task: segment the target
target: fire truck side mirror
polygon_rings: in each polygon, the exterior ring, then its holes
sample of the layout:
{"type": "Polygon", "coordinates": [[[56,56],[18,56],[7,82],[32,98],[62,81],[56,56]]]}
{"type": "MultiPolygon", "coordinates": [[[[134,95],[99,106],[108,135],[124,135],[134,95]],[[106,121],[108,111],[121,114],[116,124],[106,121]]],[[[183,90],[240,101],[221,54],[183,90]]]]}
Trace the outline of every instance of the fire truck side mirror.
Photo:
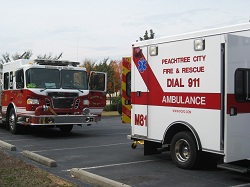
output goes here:
{"type": "Polygon", "coordinates": [[[99,84],[99,77],[96,73],[93,78],[94,80],[94,84],[97,85],[99,84]]]}
{"type": "Polygon", "coordinates": [[[97,91],[106,92],[106,74],[101,72],[92,72],[90,73],[89,82],[89,89],[92,91],[97,91]]]}

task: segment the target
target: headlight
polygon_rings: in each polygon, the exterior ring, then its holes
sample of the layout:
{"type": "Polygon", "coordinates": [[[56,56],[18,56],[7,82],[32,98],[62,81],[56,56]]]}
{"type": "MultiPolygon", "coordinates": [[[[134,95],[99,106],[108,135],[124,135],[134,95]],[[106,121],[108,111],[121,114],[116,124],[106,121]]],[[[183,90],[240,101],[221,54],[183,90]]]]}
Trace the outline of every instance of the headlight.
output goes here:
{"type": "Polygon", "coordinates": [[[39,104],[39,100],[37,99],[33,99],[29,98],[28,100],[27,98],[27,104],[39,105],[37,104],[39,104]]]}
{"type": "Polygon", "coordinates": [[[83,100],[83,105],[89,105],[89,100],[83,100]]]}

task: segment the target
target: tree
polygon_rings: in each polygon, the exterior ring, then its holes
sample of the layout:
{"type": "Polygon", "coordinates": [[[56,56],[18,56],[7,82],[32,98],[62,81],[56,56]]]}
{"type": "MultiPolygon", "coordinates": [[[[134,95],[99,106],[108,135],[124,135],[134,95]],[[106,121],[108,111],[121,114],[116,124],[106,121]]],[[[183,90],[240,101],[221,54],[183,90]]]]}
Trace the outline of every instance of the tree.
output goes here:
{"type": "Polygon", "coordinates": [[[122,61],[118,62],[115,60],[111,60],[108,64],[109,58],[105,58],[98,64],[97,64],[93,61],[89,59],[85,59],[82,64],[87,70],[88,75],[90,72],[91,71],[106,72],[107,74],[107,94],[109,95],[110,99],[112,98],[112,94],[117,93],[120,89],[121,91],[121,79],[122,67],[121,62],[122,61]]]}
{"type": "Polygon", "coordinates": [[[33,55],[32,50],[29,50],[27,51],[20,55],[20,54],[16,52],[13,56],[12,54],[12,58],[13,60],[24,59],[30,59],[32,55],[33,55]]]}
{"type": "Polygon", "coordinates": [[[111,89],[115,90],[112,92],[116,93],[116,97],[117,95],[117,93],[120,89],[121,91],[121,80],[122,66],[121,61],[119,62],[114,60],[112,61],[111,62],[111,67],[113,68],[114,72],[112,83],[113,83],[112,87],[114,87],[111,89]]]}
{"type": "Polygon", "coordinates": [[[107,94],[109,95],[110,101],[112,100],[112,96],[111,93],[112,95],[115,91],[114,88],[113,84],[114,86],[114,70],[112,64],[112,60],[108,65],[108,62],[109,58],[105,58],[104,60],[97,65],[96,66],[95,70],[101,72],[106,72],[107,74],[107,94]]]}
{"type": "Polygon", "coordinates": [[[85,59],[83,62],[82,66],[83,64],[83,68],[84,66],[86,68],[88,75],[90,72],[91,71],[95,71],[96,67],[95,66],[95,62],[89,59],[85,59]]]}
{"type": "Polygon", "coordinates": [[[151,28],[150,30],[150,38],[148,39],[154,39],[155,34],[151,28]]]}
{"type": "MultiPolygon", "coordinates": [[[[3,63],[7,63],[11,61],[12,58],[12,60],[25,59],[30,59],[33,54],[32,50],[28,50],[22,54],[20,54],[17,52],[11,56],[11,59],[9,53],[5,52],[7,53],[2,54],[2,59],[0,59],[0,61],[3,65],[3,63]]],[[[52,58],[52,53],[47,54],[49,55],[46,54],[42,55],[38,55],[37,58],[38,59],[56,60],[59,60],[62,56],[63,53],[60,53],[57,57],[57,55],[53,57],[52,58]]]]}
{"type": "Polygon", "coordinates": [[[33,54],[31,50],[29,50],[27,51],[22,54],[17,53],[17,51],[13,56],[12,54],[11,59],[9,53],[5,52],[7,53],[2,54],[1,64],[2,63],[7,63],[11,61],[12,58],[12,60],[25,59],[30,59],[30,58],[33,54]]]}
{"type": "Polygon", "coordinates": [[[2,55],[3,60],[2,58],[1,60],[2,65],[4,63],[10,62],[10,57],[9,53],[6,52],[7,53],[3,54],[2,55]]]}
{"type": "Polygon", "coordinates": [[[57,57],[57,55],[53,57],[52,58],[52,53],[42,55],[38,55],[37,58],[38,59],[54,60],[59,60],[62,56],[63,53],[61,52],[57,57]]]}
{"type": "Polygon", "coordinates": [[[151,28],[150,30],[150,36],[148,36],[148,32],[146,29],[144,36],[143,37],[139,37],[140,41],[149,40],[150,39],[154,39],[155,34],[151,28]]]}

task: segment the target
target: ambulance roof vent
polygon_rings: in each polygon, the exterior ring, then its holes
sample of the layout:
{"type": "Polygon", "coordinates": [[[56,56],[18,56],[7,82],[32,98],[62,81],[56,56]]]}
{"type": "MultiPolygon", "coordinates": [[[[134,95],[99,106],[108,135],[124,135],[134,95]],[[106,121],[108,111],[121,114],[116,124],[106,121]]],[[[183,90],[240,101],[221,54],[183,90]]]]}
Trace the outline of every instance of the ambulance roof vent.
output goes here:
{"type": "Polygon", "coordinates": [[[80,64],[79,62],[65,61],[53,60],[41,59],[37,59],[33,61],[36,63],[34,64],[44,65],[59,66],[71,66],[75,67],[79,65],[80,64]]]}

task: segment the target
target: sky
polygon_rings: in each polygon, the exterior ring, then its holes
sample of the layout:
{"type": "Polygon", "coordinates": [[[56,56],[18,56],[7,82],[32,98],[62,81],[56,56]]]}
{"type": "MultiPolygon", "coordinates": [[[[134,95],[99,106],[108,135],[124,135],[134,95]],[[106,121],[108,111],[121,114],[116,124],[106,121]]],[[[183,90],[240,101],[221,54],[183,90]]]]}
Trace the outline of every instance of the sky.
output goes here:
{"type": "Polygon", "coordinates": [[[52,56],[56,56],[63,52],[62,59],[81,62],[87,58],[97,63],[106,58],[113,60],[119,60],[123,57],[131,56],[131,45],[137,40],[144,35],[146,30],[153,29],[156,38],[180,34],[184,33],[244,23],[249,22],[250,18],[250,0],[125,0],[121,1],[117,0],[0,0],[0,58],[5,53],[12,55],[16,53],[22,54],[28,50],[32,50],[33,54],[32,58],[36,58],[37,55],[52,54],[52,56]]]}

